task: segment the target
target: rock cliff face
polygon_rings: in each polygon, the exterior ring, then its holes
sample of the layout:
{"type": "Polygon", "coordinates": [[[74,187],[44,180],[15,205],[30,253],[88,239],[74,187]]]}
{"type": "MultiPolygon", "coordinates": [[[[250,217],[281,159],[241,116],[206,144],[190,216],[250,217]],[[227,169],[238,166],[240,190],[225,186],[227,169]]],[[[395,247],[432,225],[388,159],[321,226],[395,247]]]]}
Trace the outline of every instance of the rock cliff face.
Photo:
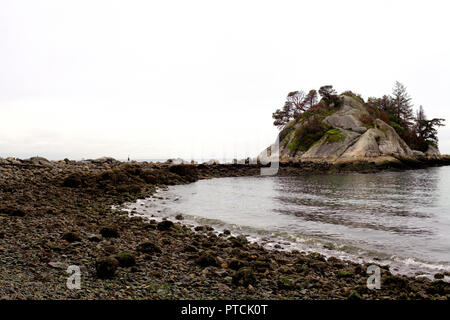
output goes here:
{"type": "MultiPolygon", "coordinates": [[[[364,124],[361,119],[370,115],[364,105],[356,98],[343,95],[341,106],[336,110],[332,110],[329,115],[321,118],[319,125],[324,132],[319,131],[317,139],[311,143],[301,143],[312,136],[304,133],[311,127],[311,119],[299,119],[293,120],[282,129],[278,136],[280,161],[285,162],[292,161],[296,162],[303,161],[340,163],[341,162],[364,161],[378,162],[391,161],[397,161],[402,159],[413,160],[425,157],[432,158],[440,157],[439,149],[431,146],[425,153],[411,149],[401,138],[397,133],[395,129],[380,119],[375,119],[371,125],[364,124]]],[[[270,146],[258,156],[258,160],[264,160],[275,151],[275,144],[270,146]]]]}

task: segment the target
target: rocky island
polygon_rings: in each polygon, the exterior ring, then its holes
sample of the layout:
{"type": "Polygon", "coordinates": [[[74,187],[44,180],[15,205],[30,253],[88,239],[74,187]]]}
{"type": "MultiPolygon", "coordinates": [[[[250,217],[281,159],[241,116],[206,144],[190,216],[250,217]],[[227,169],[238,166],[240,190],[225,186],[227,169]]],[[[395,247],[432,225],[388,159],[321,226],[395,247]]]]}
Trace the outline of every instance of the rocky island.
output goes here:
{"type": "MultiPolygon", "coordinates": [[[[404,86],[397,82],[393,97],[385,96],[381,99],[371,98],[366,102],[358,95],[350,91],[337,95],[330,85],[322,87],[322,100],[317,103],[317,95],[313,89],[307,96],[297,91],[290,93],[286,102],[284,110],[278,110],[274,114],[275,124],[282,128],[277,138],[279,145],[279,157],[281,162],[299,163],[310,162],[336,164],[354,163],[359,162],[380,165],[391,163],[399,165],[415,163],[419,166],[428,163],[434,163],[447,157],[441,155],[437,147],[436,126],[442,125],[443,119],[426,120],[422,106],[416,116],[412,117],[412,108],[404,86]]],[[[272,154],[276,144],[272,144],[257,157],[263,159],[272,154]]]]}

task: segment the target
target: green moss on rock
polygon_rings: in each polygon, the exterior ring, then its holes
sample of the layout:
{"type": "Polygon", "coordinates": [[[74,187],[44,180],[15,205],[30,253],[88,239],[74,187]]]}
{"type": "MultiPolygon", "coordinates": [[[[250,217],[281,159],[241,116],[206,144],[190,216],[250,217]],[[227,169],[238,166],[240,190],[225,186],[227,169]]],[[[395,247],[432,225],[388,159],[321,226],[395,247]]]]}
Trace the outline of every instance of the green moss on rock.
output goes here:
{"type": "Polygon", "coordinates": [[[310,119],[304,124],[295,130],[295,135],[288,147],[291,152],[300,151],[307,151],[315,143],[322,138],[325,133],[330,127],[324,123],[319,119],[319,118],[315,117],[310,119]]]}
{"type": "Polygon", "coordinates": [[[117,254],[115,258],[116,258],[119,263],[120,266],[123,267],[131,267],[135,265],[136,263],[135,258],[133,254],[128,252],[121,252],[117,254]]]}
{"type": "Polygon", "coordinates": [[[156,253],[160,253],[162,252],[159,246],[151,242],[144,242],[140,244],[139,244],[136,249],[137,251],[148,254],[156,253]]]}
{"type": "Polygon", "coordinates": [[[195,262],[199,265],[203,267],[213,266],[217,266],[218,264],[217,260],[213,252],[208,250],[207,251],[203,251],[196,260],[195,262]]]}
{"type": "Polygon", "coordinates": [[[336,143],[345,140],[347,136],[338,129],[331,129],[326,132],[326,136],[327,142],[332,143],[336,143]]]}

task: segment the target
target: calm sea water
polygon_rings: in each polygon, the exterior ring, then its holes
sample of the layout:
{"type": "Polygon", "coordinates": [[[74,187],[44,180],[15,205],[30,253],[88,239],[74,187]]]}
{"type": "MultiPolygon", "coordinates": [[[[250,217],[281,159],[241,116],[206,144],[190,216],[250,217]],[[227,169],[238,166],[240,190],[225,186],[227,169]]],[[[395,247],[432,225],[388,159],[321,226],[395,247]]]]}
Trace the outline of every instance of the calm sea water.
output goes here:
{"type": "Polygon", "coordinates": [[[318,251],[328,256],[335,256],[356,261],[373,261],[391,266],[391,271],[400,273],[429,276],[437,272],[450,271],[450,167],[429,168],[429,169],[400,172],[384,172],[373,174],[308,175],[297,177],[245,177],[204,180],[188,185],[172,186],[157,193],[156,197],[140,201],[132,205],[140,214],[171,218],[180,213],[184,214],[186,223],[211,225],[219,230],[229,229],[236,234],[244,234],[268,247],[276,246],[286,250],[318,251]]]}

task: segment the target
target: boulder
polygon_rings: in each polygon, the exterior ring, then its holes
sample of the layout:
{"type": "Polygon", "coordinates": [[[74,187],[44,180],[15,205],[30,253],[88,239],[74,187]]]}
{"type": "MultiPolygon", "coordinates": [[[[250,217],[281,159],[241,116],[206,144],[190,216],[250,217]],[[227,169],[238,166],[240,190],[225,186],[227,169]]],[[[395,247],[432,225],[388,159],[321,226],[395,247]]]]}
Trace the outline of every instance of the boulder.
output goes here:
{"type": "Polygon", "coordinates": [[[111,164],[114,163],[118,163],[120,162],[111,157],[103,157],[95,159],[91,160],[87,160],[94,164],[103,164],[107,163],[111,164]]]}
{"type": "Polygon", "coordinates": [[[64,179],[63,184],[64,187],[75,188],[81,186],[82,182],[82,176],[78,173],[72,173],[64,179]]]}
{"type": "Polygon", "coordinates": [[[135,257],[132,253],[126,252],[119,252],[115,257],[121,267],[131,267],[135,265],[136,264],[135,257]]]}
{"type": "Polygon", "coordinates": [[[368,157],[377,157],[381,155],[380,149],[379,148],[378,141],[382,133],[376,129],[370,129],[366,132],[351,146],[341,155],[340,160],[367,158],[368,157]]]}
{"type": "Polygon", "coordinates": [[[375,119],[375,127],[384,133],[381,135],[379,145],[380,152],[384,155],[389,155],[403,157],[412,157],[413,153],[409,146],[404,142],[393,128],[380,119],[375,119]]]}
{"type": "Polygon", "coordinates": [[[115,238],[119,237],[119,234],[117,228],[113,226],[105,226],[107,227],[103,227],[100,231],[100,234],[105,238],[115,238]]]}
{"type": "Polygon", "coordinates": [[[246,262],[243,261],[238,259],[232,259],[228,265],[229,268],[236,271],[246,266],[246,262]]]}
{"type": "Polygon", "coordinates": [[[161,253],[161,250],[159,246],[151,242],[146,242],[139,244],[136,249],[137,251],[148,254],[157,253],[161,253]]]}
{"type": "Polygon", "coordinates": [[[353,98],[347,96],[343,96],[343,105],[338,111],[324,119],[324,122],[331,126],[335,128],[341,128],[347,130],[361,130],[357,128],[364,127],[363,123],[359,120],[361,116],[369,113],[360,102],[353,98]]]}
{"type": "Polygon", "coordinates": [[[173,227],[174,223],[171,221],[167,220],[163,220],[157,224],[157,229],[161,231],[165,231],[169,230],[173,227]]]}
{"type": "Polygon", "coordinates": [[[338,160],[338,161],[361,160],[374,160],[374,158],[381,158],[386,159],[386,157],[392,157],[393,160],[400,158],[415,158],[413,151],[409,147],[400,137],[393,128],[381,120],[377,119],[375,122],[375,128],[368,129],[358,140],[358,141],[346,150],[338,160]]]}
{"type": "Polygon", "coordinates": [[[19,208],[16,208],[7,207],[3,208],[0,208],[0,214],[5,214],[10,216],[23,217],[26,215],[25,211],[19,208]]]}
{"type": "Polygon", "coordinates": [[[97,259],[95,265],[97,277],[101,279],[106,279],[113,278],[116,272],[119,263],[115,258],[107,257],[103,257],[105,258],[101,258],[97,259]]]}
{"type": "Polygon", "coordinates": [[[433,158],[438,157],[441,155],[438,149],[435,147],[431,145],[429,145],[427,151],[425,153],[426,156],[431,157],[433,158]]]}
{"type": "Polygon", "coordinates": [[[74,232],[67,232],[63,234],[62,239],[63,239],[70,243],[75,242],[81,241],[81,238],[78,233],[74,232]]]}
{"type": "Polygon", "coordinates": [[[203,267],[213,266],[217,266],[218,264],[217,260],[212,251],[203,251],[195,261],[197,264],[203,267]]]}
{"type": "Polygon", "coordinates": [[[327,132],[320,140],[310,147],[308,151],[301,156],[302,160],[310,161],[321,160],[334,161],[338,159],[361,135],[352,131],[341,129],[332,129],[327,132]]]}
{"type": "Polygon", "coordinates": [[[363,127],[353,127],[351,130],[357,133],[361,134],[365,133],[368,129],[369,128],[363,127]]]}
{"type": "Polygon", "coordinates": [[[425,153],[422,152],[417,150],[412,150],[414,157],[418,158],[425,157],[425,153]]]}
{"type": "Polygon", "coordinates": [[[32,157],[30,158],[23,161],[25,161],[30,163],[34,165],[40,165],[47,166],[51,165],[51,162],[45,158],[41,157],[32,157]]]}
{"type": "Polygon", "coordinates": [[[254,285],[256,282],[256,277],[252,269],[247,267],[244,267],[235,272],[232,278],[232,282],[236,285],[240,285],[246,287],[250,285],[254,285]]]}
{"type": "Polygon", "coordinates": [[[188,181],[193,182],[197,180],[198,179],[198,175],[197,171],[195,167],[191,165],[177,164],[179,165],[173,165],[169,167],[169,171],[187,179],[188,181]]]}

